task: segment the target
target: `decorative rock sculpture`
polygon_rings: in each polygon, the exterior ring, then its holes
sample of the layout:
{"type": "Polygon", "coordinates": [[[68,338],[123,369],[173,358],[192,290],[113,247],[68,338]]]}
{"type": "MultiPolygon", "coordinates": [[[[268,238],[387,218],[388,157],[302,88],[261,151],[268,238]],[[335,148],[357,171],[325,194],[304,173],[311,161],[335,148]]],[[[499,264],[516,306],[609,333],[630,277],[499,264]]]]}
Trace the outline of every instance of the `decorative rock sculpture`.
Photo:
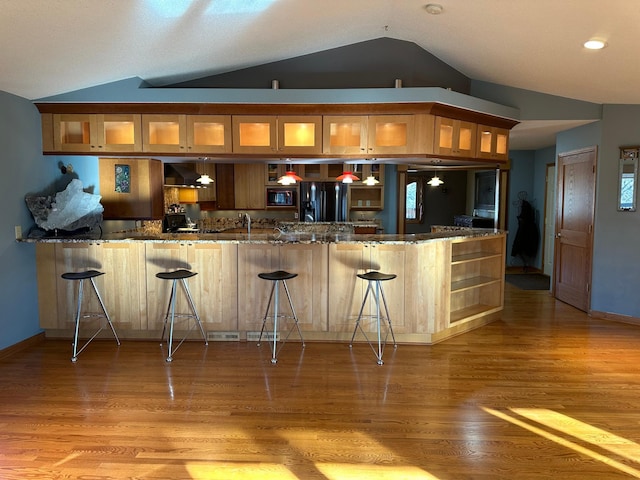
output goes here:
{"type": "Polygon", "coordinates": [[[59,230],[72,231],[84,228],[92,229],[101,224],[104,209],[100,202],[101,196],[84,192],[82,182],[74,178],[68,185],[65,190],[52,196],[26,196],[25,199],[28,207],[31,212],[38,227],[44,230],[59,230]]]}

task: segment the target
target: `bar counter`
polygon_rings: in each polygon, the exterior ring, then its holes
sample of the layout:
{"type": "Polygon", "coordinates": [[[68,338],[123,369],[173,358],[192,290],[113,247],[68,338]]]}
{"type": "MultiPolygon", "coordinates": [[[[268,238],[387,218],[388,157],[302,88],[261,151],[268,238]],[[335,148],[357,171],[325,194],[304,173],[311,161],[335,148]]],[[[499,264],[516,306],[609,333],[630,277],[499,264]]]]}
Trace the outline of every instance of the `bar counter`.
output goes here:
{"type": "MultiPolygon", "coordinates": [[[[371,269],[396,274],[396,279],[383,283],[394,331],[399,343],[431,344],[478,327],[499,318],[504,296],[505,232],[499,230],[436,226],[433,233],[400,235],[376,234],[285,232],[274,229],[212,233],[180,233],[146,234],[127,232],[106,234],[97,239],[87,236],[38,238],[21,240],[36,243],[40,315],[40,324],[48,337],[72,338],[75,306],[75,286],[59,277],[62,273],[92,268],[106,272],[97,282],[110,315],[121,338],[158,339],[160,334],[169,293],[167,283],[155,278],[158,272],[184,268],[197,272],[188,282],[209,340],[252,341],[259,332],[271,284],[258,278],[258,273],[283,269],[299,275],[288,282],[305,341],[346,341],[350,340],[367,284],[356,275],[371,269]]],[[[364,309],[370,315],[376,309],[374,303],[364,309]]]]}

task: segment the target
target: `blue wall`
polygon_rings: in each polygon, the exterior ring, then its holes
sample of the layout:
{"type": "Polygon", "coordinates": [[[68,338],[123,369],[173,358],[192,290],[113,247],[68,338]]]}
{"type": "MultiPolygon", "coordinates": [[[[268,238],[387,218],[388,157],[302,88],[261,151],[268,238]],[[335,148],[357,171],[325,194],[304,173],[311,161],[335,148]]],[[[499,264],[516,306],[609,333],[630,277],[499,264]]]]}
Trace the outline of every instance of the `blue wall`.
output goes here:
{"type": "Polygon", "coordinates": [[[591,308],[595,311],[640,317],[640,303],[637,299],[638,293],[640,250],[638,243],[640,236],[640,212],[617,212],[616,201],[618,174],[619,146],[640,145],[640,106],[632,105],[605,105],[603,111],[603,120],[596,125],[589,125],[558,135],[557,152],[567,151],[594,145],[598,147],[596,183],[596,215],[594,229],[594,242],[591,308]]]}
{"type": "Polygon", "coordinates": [[[0,91],[0,163],[4,171],[0,177],[0,200],[3,210],[0,221],[0,304],[2,311],[0,318],[0,350],[32,336],[40,333],[37,298],[36,265],[34,244],[15,242],[15,226],[21,226],[25,235],[33,224],[33,220],[24,200],[26,194],[39,192],[48,188],[60,174],[55,163],[42,155],[40,114],[31,102],[16,96],[0,91]]]}

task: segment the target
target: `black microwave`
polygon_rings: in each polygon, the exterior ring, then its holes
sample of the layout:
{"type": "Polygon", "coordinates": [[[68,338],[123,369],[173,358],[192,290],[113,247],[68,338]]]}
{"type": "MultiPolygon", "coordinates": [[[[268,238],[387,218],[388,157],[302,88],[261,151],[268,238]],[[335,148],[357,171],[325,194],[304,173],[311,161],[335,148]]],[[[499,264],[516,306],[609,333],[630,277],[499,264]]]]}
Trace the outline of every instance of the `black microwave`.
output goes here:
{"type": "Polygon", "coordinates": [[[267,188],[266,206],[270,206],[291,207],[295,206],[296,193],[295,189],[273,188],[267,188]]]}

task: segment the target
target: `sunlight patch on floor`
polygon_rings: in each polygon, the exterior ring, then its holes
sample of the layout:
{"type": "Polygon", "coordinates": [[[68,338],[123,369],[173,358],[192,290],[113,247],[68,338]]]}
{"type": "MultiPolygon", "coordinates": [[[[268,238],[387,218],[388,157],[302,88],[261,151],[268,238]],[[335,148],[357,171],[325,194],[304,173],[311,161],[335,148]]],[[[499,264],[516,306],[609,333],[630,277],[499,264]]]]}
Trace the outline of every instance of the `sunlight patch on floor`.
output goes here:
{"type": "MultiPolygon", "coordinates": [[[[640,471],[579,444],[519,419],[508,413],[486,407],[482,407],[484,411],[498,418],[502,419],[556,443],[562,446],[573,450],[580,454],[585,455],[628,474],[636,478],[640,478],[640,471]]],[[[540,408],[538,412],[534,417],[538,418],[526,418],[540,423],[546,427],[550,426],[564,434],[569,434],[580,440],[586,440],[567,429],[566,430],[567,417],[563,415],[562,424],[566,425],[562,428],[558,428],[562,425],[548,424],[548,419],[553,417],[549,415],[546,422],[538,422],[543,416],[540,408]]],[[[514,409],[512,411],[519,415],[528,409],[514,409]]],[[[583,423],[572,419],[572,423],[583,423]]],[[[601,447],[599,443],[590,442],[601,447]]]]}

